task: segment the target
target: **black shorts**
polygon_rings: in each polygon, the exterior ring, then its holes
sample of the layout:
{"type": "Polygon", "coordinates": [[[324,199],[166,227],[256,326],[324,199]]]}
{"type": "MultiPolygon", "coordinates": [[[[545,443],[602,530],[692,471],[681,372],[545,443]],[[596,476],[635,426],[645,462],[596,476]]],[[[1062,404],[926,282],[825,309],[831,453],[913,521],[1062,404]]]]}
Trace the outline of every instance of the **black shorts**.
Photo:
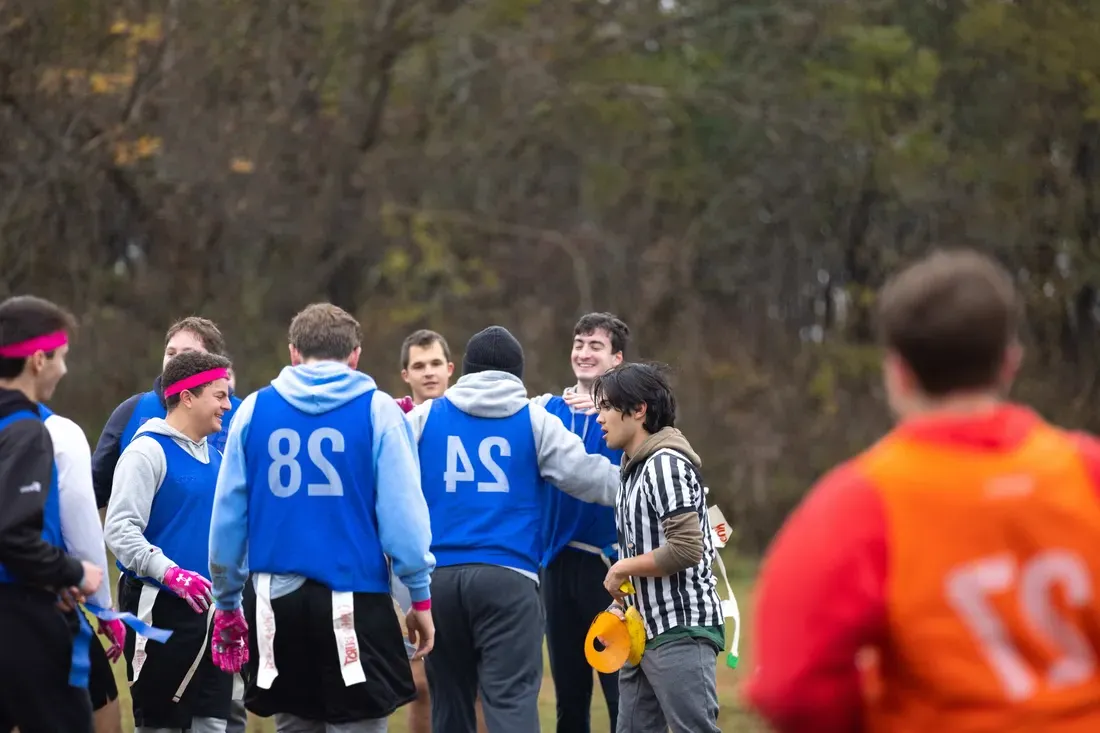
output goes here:
{"type": "Polygon", "coordinates": [[[118,698],[118,691],[112,667],[106,655],[101,638],[97,635],[90,644],[90,667],[88,693],[91,701],[92,709],[97,711],[118,698]]]}
{"type": "Polygon", "coordinates": [[[250,660],[241,674],[246,684],[245,702],[248,710],[262,718],[285,712],[309,720],[335,724],[386,717],[416,698],[416,691],[398,620],[390,594],[356,593],[353,597],[353,623],[365,681],[347,687],[342,674],[342,663],[333,626],[332,591],[319,583],[307,580],[303,586],[289,594],[272,600],[272,610],[275,618],[274,655],[278,673],[269,690],[256,686],[260,660],[257,632],[256,595],[251,577],[246,584],[243,604],[249,627],[250,660]]]}
{"type": "Polygon", "coordinates": [[[55,608],[56,597],[48,592],[7,584],[0,584],[0,628],[4,629],[5,639],[0,651],[0,731],[8,731],[17,726],[21,733],[52,733],[59,731],[78,733],[93,733],[92,711],[87,690],[69,686],[69,677],[72,665],[73,639],[79,623],[75,613],[64,614],[55,608]]]}
{"type": "MultiPolygon", "coordinates": [[[[125,651],[135,727],[189,729],[193,717],[229,718],[233,688],[233,677],[214,666],[208,641],[212,614],[197,613],[183,600],[168,592],[162,591],[155,594],[151,622],[153,626],[172,630],[172,636],[164,643],[145,639],[143,659],[139,657],[140,669],[135,682],[136,634],[127,633],[125,651]],[[185,679],[193,667],[190,680],[185,679]]],[[[119,599],[120,609],[140,616],[138,608],[144,584],[127,577],[121,584],[119,599]]]]}

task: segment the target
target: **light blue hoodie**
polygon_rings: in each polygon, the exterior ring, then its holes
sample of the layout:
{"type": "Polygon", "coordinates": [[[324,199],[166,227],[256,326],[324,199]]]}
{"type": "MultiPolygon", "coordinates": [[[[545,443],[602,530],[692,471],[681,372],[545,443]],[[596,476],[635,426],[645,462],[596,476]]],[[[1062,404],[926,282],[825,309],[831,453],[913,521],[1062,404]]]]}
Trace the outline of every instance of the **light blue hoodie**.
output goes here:
{"type": "MultiPolygon", "coordinates": [[[[392,397],[378,390],[371,401],[378,532],[383,551],[391,560],[393,573],[408,588],[413,601],[430,599],[430,577],[436,562],[430,551],[431,537],[428,509],[420,487],[418,452],[410,424],[392,397]]],[[[244,583],[248,575],[247,561],[249,488],[246,481],[245,446],[256,403],[256,392],[248,396],[235,411],[217,484],[210,536],[210,572],[217,609],[232,610],[240,606],[244,583]]],[[[373,378],[338,362],[326,361],[284,368],[270,385],[295,408],[312,415],[330,411],[377,388],[373,378]]],[[[287,594],[301,586],[305,579],[299,576],[282,575],[272,577],[271,592],[273,599],[287,594]]]]}

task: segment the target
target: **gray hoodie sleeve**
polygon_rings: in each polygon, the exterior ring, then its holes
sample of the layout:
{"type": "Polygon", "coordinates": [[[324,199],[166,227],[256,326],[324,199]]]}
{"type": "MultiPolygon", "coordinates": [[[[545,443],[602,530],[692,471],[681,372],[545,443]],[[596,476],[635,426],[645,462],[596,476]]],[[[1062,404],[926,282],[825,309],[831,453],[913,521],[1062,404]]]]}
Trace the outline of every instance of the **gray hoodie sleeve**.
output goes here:
{"type": "Polygon", "coordinates": [[[166,571],[175,565],[159,548],[149,543],[143,534],[149,520],[153,500],[163,481],[166,470],[166,461],[163,450],[156,440],[138,435],[123,452],[116,466],[104,524],[104,538],[107,546],[123,566],[140,576],[162,581],[166,571]]]}
{"type": "Polygon", "coordinates": [[[604,456],[587,452],[581,439],[566,427],[562,421],[550,414],[540,405],[532,403],[529,408],[541,476],[557,488],[582,501],[614,507],[620,480],[620,469],[604,456]]]}

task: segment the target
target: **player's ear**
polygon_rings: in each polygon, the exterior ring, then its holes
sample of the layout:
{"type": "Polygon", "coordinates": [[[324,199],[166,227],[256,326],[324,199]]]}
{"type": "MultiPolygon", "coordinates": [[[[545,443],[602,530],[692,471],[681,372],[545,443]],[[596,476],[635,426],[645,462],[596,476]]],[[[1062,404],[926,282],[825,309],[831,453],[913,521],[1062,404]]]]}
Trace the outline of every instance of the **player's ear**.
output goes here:
{"type": "Polygon", "coordinates": [[[1000,386],[1004,389],[1008,389],[1014,381],[1021,366],[1024,356],[1024,348],[1020,342],[1014,339],[1007,347],[999,376],[1000,386]]]}
{"type": "Polygon", "coordinates": [[[448,376],[453,376],[454,368],[454,363],[452,362],[448,362],[447,365],[447,370],[448,376]]]}
{"type": "Polygon", "coordinates": [[[359,360],[361,353],[361,347],[356,347],[348,358],[347,362],[348,366],[352,369],[357,369],[359,360]]]}
{"type": "Polygon", "coordinates": [[[292,345],[288,346],[289,351],[291,366],[299,366],[302,362],[301,356],[297,349],[292,345]]]}

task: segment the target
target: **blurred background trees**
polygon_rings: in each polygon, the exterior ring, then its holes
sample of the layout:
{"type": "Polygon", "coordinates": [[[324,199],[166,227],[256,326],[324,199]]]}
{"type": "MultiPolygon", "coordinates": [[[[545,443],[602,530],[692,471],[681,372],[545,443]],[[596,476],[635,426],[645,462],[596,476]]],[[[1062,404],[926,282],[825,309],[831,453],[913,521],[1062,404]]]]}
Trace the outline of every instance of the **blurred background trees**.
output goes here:
{"type": "Polygon", "coordinates": [[[628,358],[662,359],[676,367],[683,428],[703,454],[705,476],[738,531],[741,550],[760,551],[800,493],[828,466],[867,445],[889,422],[881,397],[870,313],[875,290],[896,264],[935,245],[970,245],[994,252],[1016,272],[1029,306],[1028,369],[1016,392],[1051,417],[1095,430],[1100,301],[1100,4],[1075,0],[836,0],[371,0],[161,0],[0,0],[0,297],[32,291],[70,305],[83,325],[56,407],[82,424],[93,441],[114,404],[148,385],[158,368],[164,330],[175,318],[195,312],[215,319],[227,333],[242,393],[263,385],[284,362],[287,321],[305,303],[326,298],[356,313],[365,328],[363,369],[400,395],[398,347],[405,333],[423,325],[443,332],[459,356],[467,336],[492,322],[507,326],[525,343],[531,392],[556,391],[573,380],[567,361],[572,324],[583,311],[610,309],[626,319],[636,335],[628,358]]]}

